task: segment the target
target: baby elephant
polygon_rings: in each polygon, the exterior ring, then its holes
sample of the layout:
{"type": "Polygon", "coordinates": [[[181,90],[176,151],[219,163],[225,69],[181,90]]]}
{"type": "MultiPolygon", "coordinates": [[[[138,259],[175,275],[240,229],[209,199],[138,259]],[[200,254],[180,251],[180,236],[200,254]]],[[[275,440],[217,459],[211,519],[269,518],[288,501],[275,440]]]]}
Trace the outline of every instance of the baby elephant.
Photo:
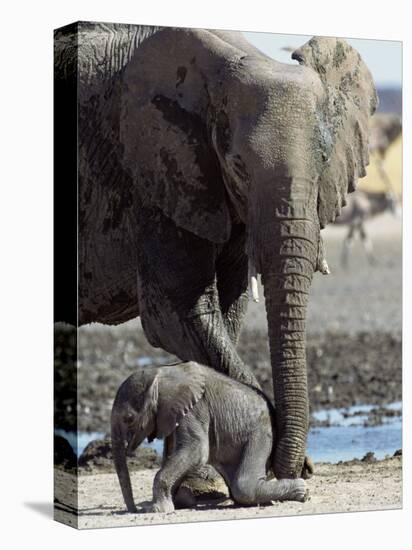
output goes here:
{"type": "Polygon", "coordinates": [[[304,479],[267,479],[274,442],[274,409],[263,394],[210,368],[191,362],[168,366],[141,368],[120,386],[113,405],[111,421],[113,454],[116,469],[124,499],[129,512],[136,512],[126,458],[127,452],[133,452],[144,439],[164,438],[173,434],[175,443],[169,454],[164,456],[163,465],[155,477],[153,489],[153,512],[170,512],[174,510],[173,497],[180,483],[188,473],[207,463],[213,465],[226,481],[235,502],[245,505],[268,503],[275,500],[291,500],[304,501],[306,496],[304,479]]]}

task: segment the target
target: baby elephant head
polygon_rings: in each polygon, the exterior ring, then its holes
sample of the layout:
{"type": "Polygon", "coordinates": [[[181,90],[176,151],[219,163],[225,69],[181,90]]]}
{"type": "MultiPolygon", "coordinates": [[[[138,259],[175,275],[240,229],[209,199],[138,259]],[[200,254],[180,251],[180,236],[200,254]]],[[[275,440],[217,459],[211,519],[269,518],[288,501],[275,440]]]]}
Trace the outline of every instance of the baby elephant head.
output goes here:
{"type": "Polygon", "coordinates": [[[202,370],[196,365],[192,363],[181,364],[161,367],[141,367],[138,372],[132,375],[120,386],[113,405],[111,419],[111,430],[113,457],[123,496],[129,512],[136,512],[132,491],[129,472],[127,467],[126,456],[131,454],[142,443],[146,437],[151,441],[155,438],[164,438],[171,434],[175,429],[181,418],[188,412],[203,395],[205,382],[202,370]]]}

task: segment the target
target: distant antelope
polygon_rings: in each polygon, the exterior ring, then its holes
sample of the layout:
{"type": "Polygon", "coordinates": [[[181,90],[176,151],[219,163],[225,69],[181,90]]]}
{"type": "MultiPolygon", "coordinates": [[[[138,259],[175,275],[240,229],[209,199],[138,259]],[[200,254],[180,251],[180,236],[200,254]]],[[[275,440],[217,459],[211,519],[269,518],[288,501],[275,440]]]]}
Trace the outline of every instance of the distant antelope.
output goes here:
{"type": "Polygon", "coordinates": [[[342,210],[341,215],[336,219],[335,224],[340,225],[347,225],[349,229],[343,243],[341,262],[345,268],[348,264],[349,249],[352,245],[356,232],[359,233],[368,260],[371,264],[375,263],[372,242],[365,232],[365,222],[379,214],[389,210],[396,216],[398,200],[388,175],[384,167],[384,162],[388,148],[398,137],[402,130],[401,120],[398,115],[389,113],[377,113],[371,120],[369,147],[371,154],[375,156],[378,172],[387,191],[378,193],[377,192],[357,191],[348,197],[347,204],[342,210]]]}
{"type": "Polygon", "coordinates": [[[389,147],[397,138],[401,134],[402,128],[401,118],[397,114],[391,113],[376,113],[371,119],[370,125],[369,148],[371,152],[377,152],[383,160],[389,147]]]}
{"type": "Polygon", "coordinates": [[[341,259],[342,266],[347,267],[349,251],[353,243],[356,232],[359,233],[367,258],[370,264],[374,264],[375,260],[372,243],[365,230],[365,222],[370,219],[386,211],[390,211],[396,215],[397,200],[395,195],[391,192],[374,193],[363,191],[357,191],[348,197],[347,204],[342,210],[341,214],[335,221],[335,225],[345,225],[349,226],[349,230],[344,240],[341,259]]]}
{"type": "Polygon", "coordinates": [[[392,185],[384,167],[384,161],[388,150],[390,146],[398,137],[402,131],[402,125],[400,117],[396,114],[390,113],[377,113],[372,117],[370,125],[369,146],[369,150],[375,157],[377,162],[376,162],[380,177],[387,189],[393,192],[392,185]]]}

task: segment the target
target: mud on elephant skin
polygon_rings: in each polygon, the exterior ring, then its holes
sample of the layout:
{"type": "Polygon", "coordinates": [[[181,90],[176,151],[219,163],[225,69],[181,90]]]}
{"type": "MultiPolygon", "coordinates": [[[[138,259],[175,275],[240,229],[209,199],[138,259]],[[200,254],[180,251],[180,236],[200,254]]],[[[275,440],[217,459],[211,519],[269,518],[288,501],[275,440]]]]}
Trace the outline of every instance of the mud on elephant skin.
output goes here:
{"type": "Polygon", "coordinates": [[[235,502],[245,505],[262,504],[277,500],[305,500],[306,494],[304,479],[267,480],[267,475],[271,465],[275,443],[275,410],[263,393],[206,367],[193,362],[160,367],[142,367],[119,387],[112,410],[112,446],[115,465],[124,499],[129,512],[136,512],[126,459],[126,455],[133,452],[145,438],[168,438],[162,466],[154,479],[152,511],[169,512],[174,510],[173,499],[183,478],[191,472],[208,463],[214,466],[224,478],[235,502]]]}
{"type": "MultiPolygon", "coordinates": [[[[237,353],[236,345],[248,297],[248,275],[261,274],[265,292],[277,419],[278,442],[274,459],[277,477],[298,477],[302,472],[308,426],[308,408],[306,363],[306,316],[310,283],[316,268],[327,273],[319,230],[335,219],[368,163],[368,122],[377,105],[376,91],[369,71],[357,52],[342,39],[314,37],[292,55],[299,65],[277,63],[249,44],[240,33],[189,29],[156,28],[121,25],[77,24],[79,112],[79,322],[121,323],[140,314],[149,341],[186,361],[194,360],[258,387],[256,380],[237,353]]],[[[57,74],[63,81],[70,73],[70,40],[61,38],[57,48],[57,74]]],[[[62,311],[62,320],[72,320],[62,311]]]]}

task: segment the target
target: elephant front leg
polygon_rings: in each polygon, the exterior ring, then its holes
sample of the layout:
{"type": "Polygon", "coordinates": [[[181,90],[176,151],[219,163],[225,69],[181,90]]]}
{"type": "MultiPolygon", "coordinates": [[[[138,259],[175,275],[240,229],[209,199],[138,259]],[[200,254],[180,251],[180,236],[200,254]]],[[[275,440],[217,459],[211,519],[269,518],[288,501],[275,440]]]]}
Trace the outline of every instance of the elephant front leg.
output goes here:
{"type": "Polygon", "coordinates": [[[207,318],[203,315],[196,315],[191,319],[190,336],[194,345],[193,351],[195,356],[191,358],[200,363],[210,366],[236,380],[260,389],[260,385],[251,370],[244,363],[238,354],[235,346],[227,331],[221,312],[219,311],[211,313],[207,318]]]}
{"type": "Polygon", "coordinates": [[[217,287],[223,320],[226,330],[233,344],[237,345],[244,317],[246,313],[249,299],[248,282],[248,258],[245,252],[245,227],[242,223],[233,226],[230,240],[222,248],[217,255],[216,266],[217,287]]]}
{"type": "MultiPolygon", "coordinates": [[[[171,513],[175,509],[173,501],[173,497],[182,479],[189,473],[205,464],[208,454],[208,443],[206,435],[193,438],[186,434],[183,444],[166,459],[161,469],[155,476],[153,487],[153,502],[151,510],[153,512],[171,513]]],[[[197,431],[201,432],[198,426],[197,431]]]]}
{"type": "Polygon", "coordinates": [[[175,432],[173,432],[168,436],[164,439],[162,465],[166,463],[168,459],[173,453],[175,451],[176,441],[176,436],[175,432]]]}
{"type": "MultiPolygon", "coordinates": [[[[193,360],[211,367],[243,382],[259,387],[257,380],[238,355],[235,345],[246,305],[246,298],[242,285],[246,283],[243,276],[236,284],[236,292],[229,294],[230,285],[241,270],[233,271],[233,265],[244,262],[244,256],[239,260],[235,253],[231,259],[229,242],[223,248],[179,228],[159,211],[152,209],[141,209],[142,224],[139,231],[138,291],[142,325],[149,342],[156,347],[160,347],[186,361],[193,360]]],[[[242,240],[239,236],[235,236],[238,242],[242,240]]]]}

